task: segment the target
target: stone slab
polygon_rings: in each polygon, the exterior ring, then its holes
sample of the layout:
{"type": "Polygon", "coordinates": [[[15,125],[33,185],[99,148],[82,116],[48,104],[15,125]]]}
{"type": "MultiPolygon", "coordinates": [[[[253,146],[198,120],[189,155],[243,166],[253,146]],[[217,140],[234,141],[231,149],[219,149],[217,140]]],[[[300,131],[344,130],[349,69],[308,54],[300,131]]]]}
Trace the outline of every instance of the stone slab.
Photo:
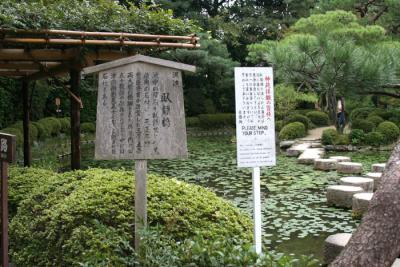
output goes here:
{"type": "Polygon", "coordinates": [[[385,170],[386,166],[386,163],[376,163],[378,164],[373,164],[371,167],[371,172],[381,172],[381,173],[385,170]]]}
{"type": "Polygon", "coordinates": [[[309,147],[314,148],[322,148],[325,147],[321,144],[323,143],[318,142],[311,142],[311,146],[309,147]]]}
{"type": "Polygon", "coordinates": [[[340,183],[343,185],[357,186],[363,188],[364,191],[367,192],[372,192],[374,188],[374,180],[370,178],[361,177],[349,176],[348,177],[344,177],[340,178],[340,183]]]}
{"type": "Polygon", "coordinates": [[[331,235],[326,238],[324,245],[324,263],[328,265],[332,262],[333,262],[335,258],[339,255],[345,246],[346,246],[350,239],[352,234],[348,233],[339,233],[337,234],[331,235]]]}
{"type": "Polygon", "coordinates": [[[382,175],[382,173],[378,172],[369,172],[364,175],[368,178],[370,178],[374,180],[374,189],[375,191],[378,187],[380,183],[382,175]]]}
{"type": "Polygon", "coordinates": [[[350,208],[352,207],[352,203],[353,195],[357,193],[361,193],[364,192],[363,188],[354,186],[342,185],[332,185],[327,188],[326,196],[328,205],[329,205],[346,208],[350,208]]]}
{"type": "Polygon", "coordinates": [[[299,143],[301,144],[296,144],[291,147],[286,151],[286,155],[290,157],[297,157],[307,149],[310,148],[311,144],[309,143],[299,143]]]}
{"type": "Polygon", "coordinates": [[[317,170],[323,170],[325,171],[336,170],[337,165],[337,161],[333,159],[316,159],[314,162],[314,169],[317,170]]]}
{"type": "Polygon", "coordinates": [[[337,171],[338,173],[351,174],[361,174],[362,172],[362,165],[361,163],[349,162],[339,162],[337,165],[337,171]]]}
{"type": "Polygon", "coordinates": [[[307,164],[312,165],[316,159],[320,159],[325,153],[324,149],[320,148],[310,148],[308,149],[307,149],[300,155],[298,159],[298,163],[303,164],[307,164]]]}
{"type": "Polygon", "coordinates": [[[281,147],[279,148],[286,149],[290,147],[295,144],[296,141],[288,140],[286,141],[281,141],[279,145],[281,147]]]}
{"type": "Polygon", "coordinates": [[[337,160],[337,162],[351,162],[351,158],[346,156],[332,156],[328,158],[337,160]]]}
{"type": "Polygon", "coordinates": [[[353,217],[360,218],[365,211],[367,211],[369,203],[371,200],[373,196],[373,193],[358,193],[354,195],[353,196],[352,209],[353,217]]]}

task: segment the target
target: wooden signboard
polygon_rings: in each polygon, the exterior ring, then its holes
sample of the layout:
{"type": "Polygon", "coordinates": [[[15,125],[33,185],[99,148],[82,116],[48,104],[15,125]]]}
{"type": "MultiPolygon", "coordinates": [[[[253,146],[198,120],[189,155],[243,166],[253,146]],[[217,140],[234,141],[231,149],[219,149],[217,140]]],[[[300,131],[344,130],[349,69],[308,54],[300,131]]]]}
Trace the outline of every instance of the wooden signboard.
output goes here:
{"type": "Polygon", "coordinates": [[[135,159],[135,247],[138,248],[140,240],[139,234],[141,228],[147,224],[147,198],[146,194],[147,188],[146,176],[148,159],[171,159],[188,157],[182,83],[182,76],[181,71],[196,71],[194,66],[174,62],[145,56],[139,55],[127,58],[83,69],[83,74],[98,73],[98,91],[95,158],[104,160],[135,159]]]}
{"type": "Polygon", "coordinates": [[[10,163],[15,163],[16,159],[16,137],[13,135],[6,134],[4,133],[0,133],[0,160],[3,161],[10,163]]]}

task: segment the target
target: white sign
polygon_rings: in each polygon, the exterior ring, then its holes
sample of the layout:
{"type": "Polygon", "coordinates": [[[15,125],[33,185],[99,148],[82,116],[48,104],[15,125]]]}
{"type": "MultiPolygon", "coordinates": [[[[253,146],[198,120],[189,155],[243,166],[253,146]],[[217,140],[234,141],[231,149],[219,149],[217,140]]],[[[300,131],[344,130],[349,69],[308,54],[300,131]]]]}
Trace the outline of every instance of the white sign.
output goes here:
{"type": "Polygon", "coordinates": [[[258,67],[240,67],[235,69],[235,86],[236,108],[236,125],[237,147],[237,161],[238,167],[251,167],[272,166],[276,165],[275,138],[274,109],[274,100],[273,75],[272,68],[258,67]]]}
{"type": "Polygon", "coordinates": [[[3,153],[9,152],[8,151],[8,147],[7,140],[5,139],[1,139],[0,151],[3,153]]]}

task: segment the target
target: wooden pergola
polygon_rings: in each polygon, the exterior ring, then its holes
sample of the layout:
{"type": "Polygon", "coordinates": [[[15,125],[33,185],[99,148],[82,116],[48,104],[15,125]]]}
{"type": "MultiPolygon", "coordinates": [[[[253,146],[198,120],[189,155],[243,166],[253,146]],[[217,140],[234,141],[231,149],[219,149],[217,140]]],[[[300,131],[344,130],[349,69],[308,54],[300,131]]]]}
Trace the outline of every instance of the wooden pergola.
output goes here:
{"type": "Polygon", "coordinates": [[[29,105],[29,83],[36,80],[58,77],[70,74],[70,80],[69,85],[63,88],[70,94],[71,140],[71,169],[80,169],[81,154],[80,145],[80,114],[81,104],[79,88],[81,73],[83,68],[107,61],[111,61],[136,54],[131,47],[172,48],[199,48],[199,38],[194,35],[188,36],[159,35],[107,32],[93,32],[58,30],[40,30],[6,29],[0,28],[0,76],[18,79],[22,81],[23,124],[24,144],[24,166],[31,166],[31,149],[29,135],[30,110],[29,105]]]}

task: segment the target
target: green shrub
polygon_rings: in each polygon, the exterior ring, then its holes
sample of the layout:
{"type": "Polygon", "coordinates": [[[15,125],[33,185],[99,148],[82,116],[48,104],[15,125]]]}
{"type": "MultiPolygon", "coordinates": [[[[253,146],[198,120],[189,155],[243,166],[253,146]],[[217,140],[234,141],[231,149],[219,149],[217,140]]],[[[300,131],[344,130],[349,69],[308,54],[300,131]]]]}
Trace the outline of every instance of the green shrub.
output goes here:
{"type": "Polygon", "coordinates": [[[55,136],[59,134],[61,130],[61,126],[62,128],[60,121],[56,118],[52,117],[48,117],[38,121],[37,123],[41,124],[41,125],[44,130],[43,134],[43,138],[46,138],[51,136],[55,136]]]}
{"type": "Polygon", "coordinates": [[[368,133],[374,131],[375,127],[375,124],[372,122],[365,119],[356,119],[358,120],[354,120],[351,125],[352,130],[357,129],[363,130],[365,132],[363,133],[368,133]]]}
{"type": "Polygon", "coordinates": [[[299,114],[305,116],[306,116],[307,113],[315,111],[315,109],[297,109],[295,110],[294,110],[292,114],[299,114]]]}
{"type": "Polygon", "coordinates": [[[319,111],[310,111],[312,112],[308,112],[306,115],[311,121],[314,125],[319,126],[325,126],[329,125],[329,118],[327,114],[323,112],[319,111]]]}
{"type": "Polygon", "coordinates": [[[321,137],[321,141],[323,145],[334,145],[336,141],[337,140],[339,135],[336,129],[328,129],[324,130],[321,137]]]}
{"type": "Polygon", "coordinates": [[[218,128],[228,126],[235,127],[235,114],[227,113],[220,113],[216,114],[202,114],[198,115],[200,127],[207,129],[218,128]]]}
{"type": "Polygon", "coordinates": [[[399,109],[395,109],[390,111],[390,117],[387,119],[390,121],[396,124],[396,125],[400,125],[400,111],[399,109]]]}
{"type": "Polygon", "coordinates": [[[374,109],[368,116],[369,117],[374,116],[378,116],[384,119],[384,120],[388,120],[391,116],[392,117],[393,112],[388,110],[377,108],[378,109],[374,109]]]}
{"type": "MultiPolygon", "coordinates": [[[[10,223],[11,253],[14,263],[19,266],[77,266],[85,261],[88,266],[127,266],[127,261],[131,260],[134,241],[134,200],[133,195],[135,183],[132,172],[95,169],[84,171],[78,171],[61,174],[55,174],[41,181],[19,205],[18,212],[10,223]]],[[[252,221],[236,207],[202,187],[168,178],[148,175],[148,223],[150,227],[161,225],[163,235],[170,237],[176,241],[183,241],[198,234],[205,237],[211,242],[216,240],[236,238],[245,242],[252,242],[252,221]]],[[[22,175],[23,179],[33,179],[32,176],[22,175]]]]}
{"type": "Polygon", "coordinates": [[[384,137],[384,142],[385,144],[389,144],[394,142],[397,141],[398,137],[399,137],[400,131],[398,126],[392,122],[388,121],[386,121],[381,123],[380,123],[377,128],[377,132],[380,132],[384,137]]]}
{"type": "Polygon", "coordinates": [[[13,128],[7,128],[0,130],[0,132],[2,132],[8,134],[15,135],[16,137],[16,142],[17,146],[22,146],[23,144],[23,134],[19,129],[13,128]]]}
{"type": "Polygon", "coordinates": [[[304,125],[300,122],[293,122],[288,124],[283,127],[279,134],[279,140],[290,140],[303,137],[306,135],[306,129],[304,125]]]}
{"type": "Polygon", "coordinates": [[[276,122],[275,120],[275,130],[276,132],[280,132],[283,127],[285,126],[285,122],[281,120],[277,120],[276,122]]]}
{"type": "MultiPolygon", "coordinates": [[[[31,122],[29,123],[30,129],[29,134],[30,132],[30,140],[31,144],[35,141],[39,140],[38,139],[38,130],[35,125],[31,122]]],[[[23,122],[21,121],[19,121],[17,122],[7,128],[14,128],[19,130],[22,134],[22,136],[24,132],[23,129],[23,122]]]]}
{"type": "Polygon", "coordinates": [[[96,125],[95,124],[90,122],[85,122],[87,123],[82,123],[81,126],[81,132],[84,133],[95,133],[96,129],[96,125]]]}
{"type": "Polygon", "coordinates": [[[349,135],[344,134],[340,134],[340,136],[339,134],[334,142],[335,145],[348,145],[350,144],[350,140],[349,135]]]}
{"type": "Polygon", "coordinates": [[[46,130],[43,126],[43,125],[37,122],[32,122],[32,125],[34,125],[38,131],[38,140],[42,140],[46,138],[46,130]]]}
{"type": "Polygon", "coordinates": [[[292,114],[294,115],[290,115],[286,121],[288,123],[295,122],[299,122],[303,123],[306,129],[306,131],[308,130],[311,123],[310,118],[309,120],[306,116],[298,114],[292,114]]]}
{"type": "Polygon", "coordinates": [[[69,133],[71,128],[70,118],[68,117],[63,117],[65,118],[60,118],[58,119],[60,123],[61,127],[61,133],[69,133]]]}
{"type": "Polygon", "coordinates": [[[186,126],[189,127],[198,127],[200,124],[199,118],[197,117],[187,117],[185,118],[186,124],[186,126]]]}
{"type": "Polygon", "coordinates": [[[365,144],[377,147],[384,144],[385,138],[383,134],[379,132],[371,132],[366,134],[364,140],[365,144]]]}
{"type": "Polygon", "coordinates": [[[375,125],[376,128],[382,121],[383,123],[384,119],[381,117],[377,115],[373,115],[371,116],[370,116],[366,119],[371,122],[375,125]]]}
{"type": "Polygon", "coordinates": [[[363,144],[365,138],[365,134],[363,130],[357,129],[355,129],[350,132],[349,137],[351,144],[355,145],[359,145],[363,144]]]}
{"type": "Polygon", "coordinates": [[[368,107],[360,107],[362,108],[357,108],[352,111],[350,115],[350,119],[352,122],[359,119],[366,119],[374,110],[374,108],[368,107]]]}

